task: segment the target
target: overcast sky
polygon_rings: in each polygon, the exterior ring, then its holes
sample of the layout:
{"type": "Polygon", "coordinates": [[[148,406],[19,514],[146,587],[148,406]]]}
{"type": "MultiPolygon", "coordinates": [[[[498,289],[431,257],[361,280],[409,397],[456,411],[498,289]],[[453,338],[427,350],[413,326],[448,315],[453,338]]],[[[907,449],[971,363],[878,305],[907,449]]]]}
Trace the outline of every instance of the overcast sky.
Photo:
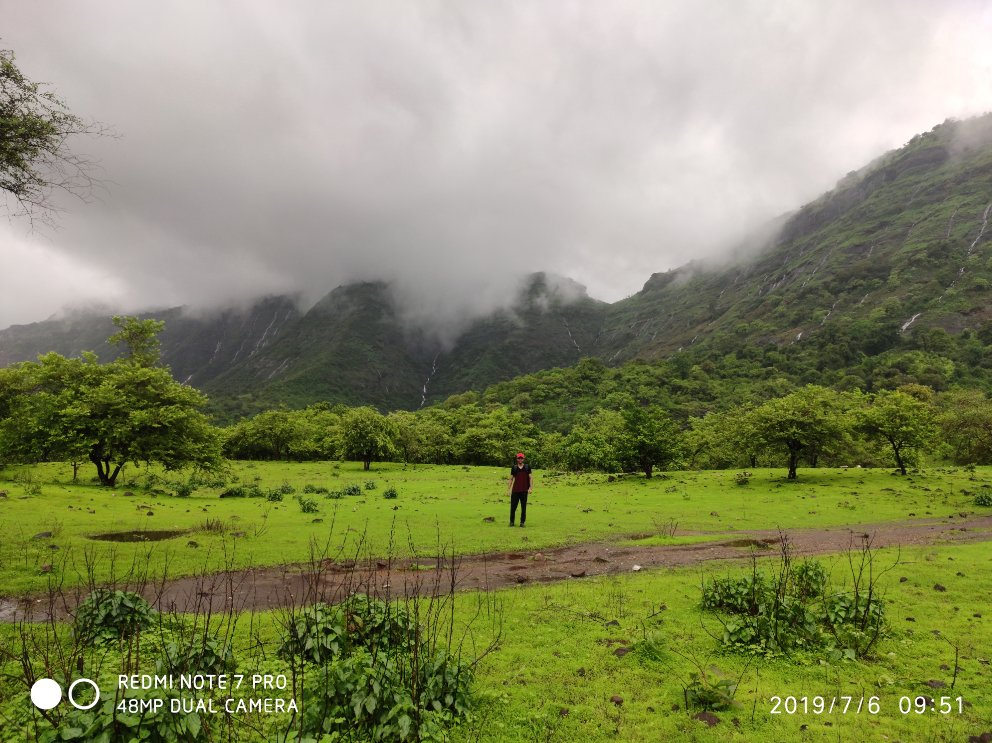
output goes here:
{"type": "Polygon", "coordinates": [[[0,218],[0,327],[43,319],[68,304],[102,302],[130,308],[181,303],[207,307],[266,293],[300,291],[312,300],[345,281],[380,278],[396,283],[404,303],[420,316],[464,317],[508,300],[520,273],[546,269],[576,278],[596,297],[613,301],[638,290],[649,275],[719,251],[762,223],[819,195],[849,171],[944,120],[992,111],[992,4],[975,0],[683,1],[492,2],[488,0],[304,2],[0,1],[0,48],[13,49],[23,73],[49,84],[79,115],[111,125],[120,137],[77,141],[74,149],[99,158],[105,189],[94,203],[69,202],[55,229],[0,218]]]}

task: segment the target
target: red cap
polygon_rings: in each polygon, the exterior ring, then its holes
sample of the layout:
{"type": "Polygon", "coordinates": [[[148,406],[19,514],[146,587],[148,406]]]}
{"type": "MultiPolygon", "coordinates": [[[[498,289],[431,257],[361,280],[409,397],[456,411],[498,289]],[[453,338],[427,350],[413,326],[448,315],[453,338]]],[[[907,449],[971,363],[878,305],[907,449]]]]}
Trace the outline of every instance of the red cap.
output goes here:
{"type": "Polygon", "coordinates": [[[524,454],[522,453],[517,453],[516,458],[521,459],[525,458],[524,454]]]}

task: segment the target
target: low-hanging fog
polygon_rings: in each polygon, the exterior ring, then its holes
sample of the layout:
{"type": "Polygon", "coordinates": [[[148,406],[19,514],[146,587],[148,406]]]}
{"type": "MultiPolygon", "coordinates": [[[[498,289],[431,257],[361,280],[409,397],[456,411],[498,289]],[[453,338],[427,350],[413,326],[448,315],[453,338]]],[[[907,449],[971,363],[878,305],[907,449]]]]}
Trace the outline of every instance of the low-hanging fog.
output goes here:
{"type": "Polygon", "coordinates": [[[271,293],[299,292],[309,302],[342,282],[387,279],[412,318],[451,324],[510,301],[521,275],[541,269],[575,278],[600,299],[615,300],[638,290],[651,273],[715,255],[770,219],[819,195],[849,171],[948,118],[992,110],[992,10],[978,0],[801,3],[749,0],[742,2],[294,2],[140,3],[0,0],[0,48],[13,49],[22,72],[51,86],[76,114],[111,125],[118,136],[76,140],[72,148],[99,159],[101,185],[88,203],[62,198],[55,228],[14,219],[0,221],[0,327],[42,319],[65,306],[98,303],[129,309],[178,304],[208,308],[271,293]]]}

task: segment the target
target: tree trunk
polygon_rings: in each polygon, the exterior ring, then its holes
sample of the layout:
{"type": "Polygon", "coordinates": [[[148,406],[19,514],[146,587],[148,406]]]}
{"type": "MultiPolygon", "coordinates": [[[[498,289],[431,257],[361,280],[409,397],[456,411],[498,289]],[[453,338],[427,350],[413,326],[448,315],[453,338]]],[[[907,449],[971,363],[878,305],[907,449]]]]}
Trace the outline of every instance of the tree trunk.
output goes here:
{"type": "Polygon", "coordinates": [[[92,463],[96,466],[99,480],[102,485],[107,485],[107,473],[104,466],[104,462],[96,452],[91,452],[89,456],[92,463]]]}
{"type": "MultiPolygon", "coordinates": [[[[116,483],[116,480],[123,467],[124,463],[122,462],[115,467],[112,473],[108,476],[108,480],[105,484],[110,487],[114,487],[116,483]]],[[[108,462],[107,467],[109,471],[109,460],[108,462]]]]}
{"type": "Polygon", "coordinates": [[[648,462],[641,465],[647,479],[651,479],[653,472],[653,463],[648,462]]]}
{"type": "Polygon", "coordinates": [[[364,470],[365,471],[370,471],[371,457],[366,456],[363,460],[364,470]]]}
{"type": "Polygon", "coordinates": [[[792,480],[797,479],[797,474],[798,454],[799,454],[798,450],[794,450],[790,449],[788,471],[787,479],[792,480]]]}
{"type": "Polygon", "coordinates": [[[96,466],[99,480],[103,486],[113,487],[119,474],[124,466],[124,462],[122,462],[112,469],[110,458],[102,457],[95,451],[91,451],[89,456],[90,460],[96,466]]]}
{"type": "Polygon", "coordinates": [[[900,470],[901,475],[905,476],[907,472],[905,464],[901,456],[900,447],[893,444],[893,449],[898,469],[900,470]]]}

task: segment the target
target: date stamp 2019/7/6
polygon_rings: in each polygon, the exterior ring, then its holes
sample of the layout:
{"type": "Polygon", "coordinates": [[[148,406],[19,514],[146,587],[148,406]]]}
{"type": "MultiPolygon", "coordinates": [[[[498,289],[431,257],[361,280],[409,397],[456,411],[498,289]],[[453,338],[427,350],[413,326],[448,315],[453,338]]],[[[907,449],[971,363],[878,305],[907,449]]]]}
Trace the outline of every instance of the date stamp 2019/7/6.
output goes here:
{"type": "Polygon", "coordinates": [[[771,708],[768,714],[803,715],[861,714],[876,715],[887,712],[892,713],[897,709],[902,715],[915,714],[936,714],[947,715],[963,713],[965,704],[963,697],[949,697],[945,696],[935,699],[924,696],[902,696],[898,698],[898,703],[890,706],[891,702],[884,702],[879,696],[779,696],[770,696],[771,708]]]}

